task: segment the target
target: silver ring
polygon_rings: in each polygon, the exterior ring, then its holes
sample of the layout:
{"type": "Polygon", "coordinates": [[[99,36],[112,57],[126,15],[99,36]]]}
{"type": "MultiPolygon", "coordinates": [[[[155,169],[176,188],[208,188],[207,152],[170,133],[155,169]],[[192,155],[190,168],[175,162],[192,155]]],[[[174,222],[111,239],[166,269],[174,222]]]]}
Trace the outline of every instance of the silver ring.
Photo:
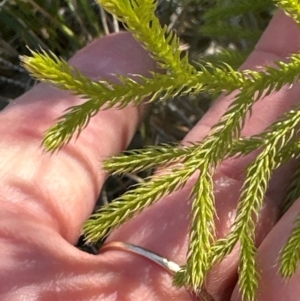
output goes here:
{"type": "Polygon", "coordinates": [[[117,249],[120,250],[125,250],[136,254],[141,256],[142,257],[146,258],[162,267],[168,272],[172,275],[180,270],[180,266],[174,262],[167,259],[159,255],[144,248],[128,243],[116,241],[112,241],[112,242],[105,243],[100,249],[100,253],[109,250],[117,249]]]}
{"type": "MultiPolygon", "coordinates": [[[[100,248],[99,252],[101,253],[110,250],[124,250],[136,254],[149,260],[164,268],[169,274],[173,275],[180,270],[180,266],[178,264],[163,257],[158,254],[133,244],[117,241],[112,241],[107,243],[106,243],[100,248]]],[[[196,292],[190,292],[199,297],[204,301],[214,301],[214,298],[208,293],[206,289],[202,288],[202,289],[196,292]]]]}

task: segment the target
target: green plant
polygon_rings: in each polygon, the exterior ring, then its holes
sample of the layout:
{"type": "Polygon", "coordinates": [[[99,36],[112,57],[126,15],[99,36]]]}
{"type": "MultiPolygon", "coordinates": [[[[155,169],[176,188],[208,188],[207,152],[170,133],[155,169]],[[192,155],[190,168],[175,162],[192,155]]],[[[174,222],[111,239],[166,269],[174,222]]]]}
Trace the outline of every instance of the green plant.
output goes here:
{"type": "MultiPolygon", "coordinates": [[[[107,170],[116,174],[148,170],[171,163],[181,162],[171,173],[152,177],[109,204],[103,207],[86,222],[84,229],[88,240],[95,241],[104,236],[129,219],[157,201],[163,196],[181,188],[196,171],[201,170],[192,192],[193,200],[190,239],[187,262],[175,276],[174,283],[179,286],[184,285],[197,292],[202,287],[205,277],[212,267],[230,253],[239,240],[241,247],[239,269],[239,284],[244,300],[254,300],[258,285],[258,273],[254,258],[256,251],[254,240],[256,222],[255,218],[262,208],[264,198],[271,175],[278,167],[299,156],[300,142],[295,138],[300,120],[300,109],[296,108],[287,113],[259,135],[243,138],[240,134],[247,116],[255,102],[288,84],[292,84],[299,79],[300,57],[298,53],[291,55],[290,62],[277,62],[276,68],[268,67],[260,71],[237,71],[229,64],[237,52],[223,52],[219,57],[228,57],[227,63],[199,62],[193,65],[188,61],[188,56],[181,51],[179,39],[173,32],[169,32],[167,26],[162,27],[155,14],[156,4],[154,0],[99,0],[100,4],[109,12],[115,15],[144,47],[148,50],[161,68],[167,70],[167,75],[155,73],[152,78],[137,76],[130,78],[118,76],[122,84],[113,84],[105,81],[94,82],[53,54],[31,52],[33,57],[23,57],[23,65],[35,78],[84,97],[87,101],[81,105],[70,108],[46,134],[43,143],[46,149],[53,152],[69,142],[73,135],[82,131],[92,117],[102,108],[117,107],[121,108],[129,104],[139,105],[147,96],[148,102],[163,101],[181,95],[196,95],[204,91],[216,95],[222,92],[230,93],[238,89],[239,91],[230,107],[211,131],[201,142],[186,146],[163,145],[125,153],[107,160],[103,165],[107,170]],[[225,238],[219,239],[215,238],[215,228],[214,219],[215,211],[212,176],[217,165],[226,158],[246,155],[257,149],[262,151],[247,169],[245,181],[238,205],[236,219],[232,229],[225,238]]],[[[212,28],[209,23],[217,19],[220,14],[230,16],[254,10],[260,10],[270,5],[270,1],[261,1],[256,5],[249,5],[250,1],[232,1],[230,7],[215,1],[215,6],[209,9],[205,16],[207,24],[201,31],[212,34],[212,28]]],[[[296,271],[300,258],[290,255],[300,248],[300,217],[298,217],[290,238],[281,253],[281,274],[287,278],[296,271]]],[[[300,14],[298,1],[276,0],[275,4],[281,7],[299,23],[300,14]]],[[[299,173],[296,174],[286,201],[288,207],[299,195],[299,173]]],[[[235,34],[239,35],[240,49],[254,37],[242,27],[235,30],[235,34]]],[[[221,24],[216,32],[222,37],[228,33],[232,34],[232,28],[226,28],[221,24]]]]}

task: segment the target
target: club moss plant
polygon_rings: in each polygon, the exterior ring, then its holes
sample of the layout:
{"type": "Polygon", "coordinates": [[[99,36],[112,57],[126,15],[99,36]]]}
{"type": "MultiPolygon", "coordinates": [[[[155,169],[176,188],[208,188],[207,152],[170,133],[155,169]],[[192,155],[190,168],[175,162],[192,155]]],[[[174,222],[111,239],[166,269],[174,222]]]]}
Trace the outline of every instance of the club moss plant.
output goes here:
{"type": "MultiPolygon", "coordinates": [[[[260,134],[249,137],[241,137],[241,132],[254,103],[287,85],[291,85],[298,81],[300,66],[300,53],[291,54],[288,62],[278,61],[275,67],[267,67],[258,71],[245,70],[237,71],[231,63],[238,55],[236,51],[223,52],[219,55],[219,61],[204,62],[200,60],[191,64],[187,52],[182,52],[180,41],[174,32],[168,30],[168,26],[162,26],[155,14],[157,2],[153,0],[98,0],[102,7],[117,18],[150,53],[164,73],[153,73],[151,78],[134,75],[130,77],[115,75],[119,78],[118,85],[104,80],[94,81],[86,77],[65,61],[46,51],[32,52],[32,56],[22,57],[23,66],[37,79],[83,97],[86,101],[82,104],[69,108],[46,133],[42,142],[46,150],[52,153],[67,144],[74,135],[79,135],[99,110],[113,107],[122,108],[128,105],[138,105],[147,99],[149,103],[167,101],[179,95],[195,95],[206,92],[216,95],[223,93],[229,94],[238,89],[234,100],[222,117],[212,128],[209,134],[200,142],[185,146],[179,145],[161,145],[126,152],[104,161],[104,168],[114,174],[151,170],[172,163],[176,166],[171,174],[163,174],[151,177],[117,199],[101,208],[85,224],[83,229],[88,241],[94,242],[103,237],[168,194],[182,188],[191,176],[200,170],[199,175],[194,185],[191,195],[193,201],[190,226],[189,245],[186,263],[174,277],[174,285],[185,286],[192,291],[199,291],[203,286],[207,273],[230,253],[236,244],[240,242],[239,275],[239,286],[244,300],[254,301],[259,284],[259,274],[255,259],[257,250],[255,244],[256,217],[262,209],[266,191],[273,172],[281,166],[299,156],[300,143],[296,136],[298,131],[300,119],[300,110],[296,107],[285,114],[260,134]],[[237,214],[230,232],[224,238],[217,238],[214,219],[216,215],[213,190],[213,175],[218,164],[226,158],[244,156],[259,149],[259,155],[248,166],[244,183],[237,207],[237,214]],[[226,63],[220,59],[227,56],[226,63]]],[[[220,16],[224,17],[257,10],[265,5],[269,5],[271,1],[229,1],[226,6],[215,0],[215,6],[210,8],[205,16],[207,23],[202,31],[244,38],[259,35],[254,31],[246,31],[238,27],[211,26],[214,20],[217,25],[220,16]]],[[[299,213],[289,239],[279,255],[280,266],[279,271],[283,277],[291,277],[297,269],[300,259],[300,216],[299,213]]],[[[297,0],[273,0],[274,4],[282,9],[300,25],[300,6],[297,0]]],[[[300,171],[295,174],[285,202],[285,211],[300,195],[300,171]]]]}

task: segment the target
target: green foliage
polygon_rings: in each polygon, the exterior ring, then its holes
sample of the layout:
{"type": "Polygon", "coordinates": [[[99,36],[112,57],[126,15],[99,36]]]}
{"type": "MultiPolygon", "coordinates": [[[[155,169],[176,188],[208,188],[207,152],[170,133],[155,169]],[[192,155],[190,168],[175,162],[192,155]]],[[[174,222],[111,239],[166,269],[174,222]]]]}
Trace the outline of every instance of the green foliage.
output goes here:
{"type": "Polygon", "coordinates": [[[161,28],[159,20],[155,15],[156,1],[144,1],[143,5],[140,1],[99,0],[101,6],[108,11],[116,16],[122,22],[124,22],[126,28],[131,31],[136,39],[141,42],[157,62],[162,69],[166,69],[178,76],[190,75],[195,70],[188,62],[187,56],[181,59],[180,42],[176,35],[172,32],[167,33],[167,26],[161,28]]]}
{"type": "MultiPolygon", "coordinates": [[[[201,292],[207,273],[227,255],[231,252],[235,245],[240,241],[239,278],[239,286],[244,300],[253,301],[259,284],[259,275],[255,259],[256,254],[255,233],[257,218],[262,208],[266,191],[273,172],[287,162],[299,156],[300,144],[296,138],[300,120],[300,109],[296,108],[285,114],[281,118],[260,134],[250,137],[241,137],[241,132],[254,103],[286,85],[291,85],[299,80],[300,57],[298,53],[291,55],[289,62],[277,62],[276,67],[267,67],[260,71],[237,71],[229,64],[238,49],[228,50],[221,40],[220,44],[225,50],[218,57],[227,57],[226,61],[215,63],[210,57],[209,62],[198,61],[193,64],[189,62],[187,54],[182,52],[178,37],[165,26],[161,26],[155,14],[156,2],[152,0],[99,0],[102,7],[117,17],[134,36],[150,53],[161,69],[165,69],[166,74],[153,74],[152,78],[137,76],[126,77],[117,75],[117,83],[91,80],[53,54],[32,52],[32,57],[23,57],[22,61],[24,66],[35,78],[71,92],[86,99],[86,103],[70,108],[46,134],[43,143],[47,150],[54,151],[68,143],[74,134],[79,135],[93,117],[99,110],[114,107],[121,108],[129,104],[138,105],[146,97],[152,102],[162,102],[180,95],[197,95],[201,92],[207,92],[215,95],[222,92],[229,93],[239,90],[234,100],[225,113],[202,141],[187,146],[177,145],[163,145],[127,152],[111,158],[104,162],[104,168],[115,174],[143,171],[160,167],[170,166],[173,172],[152,176],[132,190],[119,197],[113,202],[103,207],[88,220],[83,228],[88,240],[94,242],[107,235],[113,230],[166,195],[183,187],[192,175],[198,172],[198,176],[191,195],[193,201],[187,262],[175,276],[174,283],[179,286],[185,285],[192,291],[201,292]],[[260,153],[246,170],[246,177],[237,208],[237,214],[233,227],[226,237],[217,239],[214,221],[215,209],[212,178],[217,165],[225,158],[243,156],[259,149],[260,153]]],[[[232,22],[239,15],[259,11],[270,5],[271,1],[232,1],[227,5],[215,0],[214,6],[204,15],[208,25],[201,31],[214,36],[209,26],[223,13],[230,21],[227,27],[221,26],[233,34],[232,22]]],[[[298,217],[290,238],[280,254],[280,271],[283,276],[290,277],[296,270],[300,260],[300,256],[292,256],[300,247],[300,218],[298,217]]],[[[294,18],[297,23],[300,17],[298,1],[274,1],[294,18]]],[[[299,174],[296,174],[286,204],[290,205],[299,194],[299,174]]],[[[250,43],[253,36],[249,36],[247,26],[240,24],[238,41],[250,43]]],[[[217,33],[224,38],[224,30],[217,29],[217,33]]]]}
{"type": "Polygon", "coordinates": [[[76,51],[94,38],[104,33],[105,22],[101,17],[101,11],[96,0],[57,0],[53,1],[37,0],[5,0],[0,2],[0,101],[5,101],[6,103],[22,94],[32,86],[34,82],[26,71],[19,66],[20,62],[19,55],[29,54],[28,47],[34,50],[42,48],[46,51],[51,51],[65,58],[69,57],[76,51]]]}
{"type": "Polygon", "coordinates": [[[297,270],[300,259],[300,215],[299,213],[296,219],[295,224],[295,225],[287,242],[283,249],[281,251],[279,261],[280,259],[280,271],[279,269],[280,274],[284,277],[292,277],[297,270]]]}
{"type": "Polygon", "coordinates": [[[232,0],[225,4],[221,1],[215,1],[217,2],[215,6],[204,14],[204,24],[199,29],[199,33],[205,35],[218,37],[218,40],[222,43],[226,43],[228,40],[231,43],[236,43],[241,44],[239,48],[246,49],[246,45],[253,44],[250,42],[255,42],[262,33],[262,28],[265,28],[259,24],[262,20],[253,17],[255,16],[253,15],[262,13],[264,9],[272,7],[273,1],[270,0],[254,1],[241,0],[237,1],[232,0]]]}
{"type": "Polygon", "coordinates": [[[243,14],[247,14],[251,12],[258,12],[258,13],[269,5],[272,4],[272,0],[250,1],[244,0],[241,0],[237,1],[232,1],[228,3],[226,4],[228,5],[219,5],[210,10],[208,10],[205,14],[205,19],[206,23],[215,23],[216,20],[223,20],[228,18],[232,18],[234,16],[239,16],[243,14]]]}
{"type": "MultiPolygon", "coordinates": [[[[95,0],[79,0],[77,1],[69,0],[47,1],[41,0],[10,0],[0,5],[0,22],[2,30],[0,35],[1,39],[6,39],[7,41],[6,45],[11,44],[11,47],[15,47],[15,52],[26,53],[26,46],[36,50],[40,46],[45,50],[51,50],[65,56],[70,55],[80,47],[81,47],[93,38],[103,33],[100,16],[99,8],[96,4],[95,0]],[[8,41],[7,36],[11,36],[8,41]],[[14,44],[11,40],[15,40],[14,44]],[[16,41],[20,41],[18,45],[16,41]]],[[[9,53],[9,50],[4,47],[1,49],[9,53]]]]}
{"type": "Polygon", "coordinates": [[[283,214],[288,210],[295,200],[299,198],[300,196],[300,170],[297,170],[294,175],[290,185],[288,191],[287,195],[282,205],[282,214],[283,214]]]}

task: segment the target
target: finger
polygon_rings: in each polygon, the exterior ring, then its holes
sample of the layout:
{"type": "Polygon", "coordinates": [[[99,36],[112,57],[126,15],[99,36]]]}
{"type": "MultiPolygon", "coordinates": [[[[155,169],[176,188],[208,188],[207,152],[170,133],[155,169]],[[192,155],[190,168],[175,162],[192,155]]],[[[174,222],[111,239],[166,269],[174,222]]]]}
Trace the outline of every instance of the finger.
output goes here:
{"type": "MultiPolygon", "coordinates": [[[[300,42],[299,31],[295,22],[281,11],[279,11],[272,20],[252,53],[241,67],[241,69],[261,69],[261,66],[274,65],[274,61],[282,60],[286,60],[290,54],[298,51],[300,42]],[[286,40],[278,39],[274,38],[279,34],[285,35],[286,40]]],[[[300,85],[294,85],[292,89],[289,87],[284,87],[278,92],[271,95],[256,103],[253,107],[251,118],[247,119],[246,125],[242,131],[242,136],[249,136],[258,134],[275,121],[285,112],[292,108],[299,100],[300,85]]],[[[184,142],[196,141],[207,135],[212,126],[220,119],[233,100],[231,95],[224,97],[220,97],[189,134],[185,137],[184,142]]],[[[222,175],[238,182],[242,185],[245,174],[245,169],[250,162],[254,159],[257,153],[253,153],[248,156],[226,160],[220,165],[216,174],[220,177],[222,175]]],[[[290,164],[277,173],[271,183],[268,193],[268,197],[278,204],[282,198],[289,181],[288,175],[295,169],[295,164],[290,164]]],[[[228,210],[222,201],[221,209],[226,212],[220,216],[227,214],[228,210]]],[[[218,189],[218,183],[216,183],[216,189],[218,189]]],[[[226,200],[226,204],[231,203],[226,200]]],[[[222,232],[227,232],[227,228],[222,232]]]]}
{"type": "MultiPolygon", "coordinates": [[[[55,229],[68,241],[74,243],[78,238],[82,224],[92,210],[105,176],[101,168],[101,160],[124,149],[130,141],[140,120],[143,111],[142,107],[128,107],[122,110],[111,109],[100,113],[94,117],[78,139],[72,141],[58,153],[51,155],[44,152],[41,143],[44,133],[68,107],[82,103],[82,99],[44,84],[39,84],[27,93],[16,100],[1,113],[0,124],[0,149],[1,163],[0,172],[1,182],[1,211],[20,213],[22,218],[34,219],[55,229]]],[[[113,74],[125,74],[132,73],[150,76],[149,71],[155,69],[155,63],[141,46],[128,34],[123,33],[103,38],[95,41],[75,55],[70,62],[85,74],[95,79],[108,78],[113,74]]]]}
{"type": "MultiPolygon", "coordinates": [[[[256,69],[266,65],[273,65],[274,60],[284,60],[292,53],[299,51],[299,31],[294,21],[279,11],[272,20],[267,29],[258,43],[254,51],[240,69],[256,69]],[[278,39],[274,39],[277,35],[286,37],[286,40],[278,39]]],[[[231,185],[224,186],[225,179],[230,179],[236,182],[236,191],[240,191],[244,180],[246,167],[255,157],[257,153],[251,155],[237,159],[230,159],[223,162],[219,167],[216,174],[217,179],[221,178],[223,181],[215,180],[215,188],[218,193],[216,196],[216,200],[218,219],[217,221],[218,233],[221,237],[228,232],[235,216],[236,202],[240,193],[233,193],[231,185]]],[[[245,127],[242,132],[242,135],[247,136],[258,134],[285,112],[292,108],[299,101],[300,85],[295,85],[292,89],[285,87],[278,92],[271,95],[258,102],[254,105],[251,117],[248,119],[245,127]]],[[[278,206],[283,197],[290,180],[290,176],[297,167],[294,163],[285,166],[275,173],[268,190],[264,208],[261,214],[260,222],[258,226],[257,237],[257,243],[259,244],[274,224],[277,218],[278,206]]],[[[238,248],[221,264],[217,268],[213,270],[207,282],[208,289],[215,295],[221,295],[226,299],[226,295],[228,296],[236,278],[237,256],[238,248]],[[223,292],[227,287],[227,294],[223,292]]],[[[213,124],[219,119],[233,99],[229,96],[220,99],[199,123],[199,128],[195,127],[194,131],[190,134],[196,138],[197,133],[203,134],[204,131],[208,131],[213,124]]],[[[187,136],[185,140],[189,141],[192,137],[187,136]]]]}
{"type": "MultiPolygon", "coordinates": [[[[280,251],[284,246],[290,234],[296,218],[300,210],[300,199],[298,199],[269,233],[260,246],[257,258],[257,263],[259,267],[260,274],[259,289],[257,297],[257,301],[274,300],[298,300],[300,291],[299,287],[300,275],[299,268],[293,277],[289,279],[281,277],[279,273],[279,264],[278,259],[280,251]]],[[[237,286],[231,300],[236,301],[242,300],[238,292],[238,288],[237,286]]]]}
{"type": "MultiPolygon", "coordinates": [[[[119,229],[109,237],[109,240],[122,240],[136,244],[158,253],[180,264],[184,264],[186,257],[188,237],[190,206],[188,198],[193,183],[192,179],[184,189],[165,198],[119,229]]],[[[275,16],[253,52],[242,67],[255,69],[259,66],[269,65],[276,60],[284,59],[290,54],[299,50],[299,33],[296,24],[280,11],[275,16]],[[282,39],[272,39],[279,35],[282,39]],[[272,40],[272,46],[268,45],[272,40]]],[[[221,237],[228,231],[234,219],[236,206],[243,180],[245,167],[253,159],[253,155],[242,159],[228,160],[221,165],[215,176],[215,194],[218,216],[217,225],[218,233],[221,237]]],[[[295,85],[292,89],[286,88],[265,98],[254,106],[252,115],[243,131],[243,135],[252,135],[260,132],[298,101],[299,86],[295,85]]],[[[207,282],[207,290],[218,300],[228,300],[236,280],[237,249],[225,261],[212,272],[207,282]]],[[[220,98],[187,136],[183,142],[200,141],[209,131],[212,126],[220,119],[232,101],[233,95],[220,98]]],[[[284,173],[280,173],[276,180],[284,181],[282,185],[278,185],[270,192],[269,199],[275,199],[282,195],[282,191],[288,180],[288,175],[291,171],[291,165],[284,173]]],[[[270,201],[269,206],[263,227],[261,227],[261,237],[270,229],[276,219],[276,211],[270,201]]]]}
{"type": "MultiPolygon", "coordinates": [[[[81,251],[71,245],[51,228],[46,226],[41,223],[37,225],[36,221],[20,218],[22,214],[17,214],[0,211],[0,252],[1,256],[0,265],[0,301],[34,300],[45,301],[59,300],[66,301],[105,301],[120,300],[124,301],[145,300],[190,300],[182,297],[185,290],[177,290],[172,293],[170,291],[172,285],[171,278],[156,274],[156,278],[151,278],[151,268],[146,273],[136,267],[137,262],[133,262],[128,258],[120,256],[116,257],[112,253],[108,253],[104,256],[94,256],[81,251]]],[[[142,267],[144,262],[138,262],[142,267]]]]}

